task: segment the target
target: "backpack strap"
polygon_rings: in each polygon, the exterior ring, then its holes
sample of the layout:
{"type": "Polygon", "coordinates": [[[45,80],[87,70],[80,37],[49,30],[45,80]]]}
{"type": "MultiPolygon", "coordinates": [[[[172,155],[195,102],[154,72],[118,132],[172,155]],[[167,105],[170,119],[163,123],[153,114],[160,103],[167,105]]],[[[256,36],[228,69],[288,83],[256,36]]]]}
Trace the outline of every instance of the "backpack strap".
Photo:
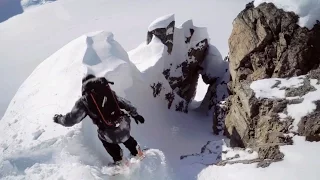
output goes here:
{"type": "Polygon", "coordinates": [[[103,120],[107,125],[112,126],[112,123],[111,123],[105,119],[96,101],[94,98],[94,97],[91,92],[90,95],[94,102],[98,110],[98,111],[100,114],[103,120]]]}
{"type": "Polygon", "coordinates": [[[120,116],[121,112],[118,102],[118,101],[113,92],[110,88],[108,84],[107,87],[108,88],[111,90],[111,93],[117,106],[118,112],[120,116]]]}

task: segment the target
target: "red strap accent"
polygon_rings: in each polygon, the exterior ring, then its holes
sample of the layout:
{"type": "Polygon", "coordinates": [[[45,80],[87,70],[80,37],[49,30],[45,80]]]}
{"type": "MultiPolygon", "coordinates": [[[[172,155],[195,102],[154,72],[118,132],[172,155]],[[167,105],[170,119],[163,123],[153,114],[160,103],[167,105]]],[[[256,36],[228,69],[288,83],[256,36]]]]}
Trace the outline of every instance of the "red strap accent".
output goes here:
{"type": "Polygon", "coordinates": [[[96,102],[91,92],[90,94],[100,114],[102,118],[107,125],[113,125],[111,123],[105,120],[103,115],[100,110],[97,103],[96,102]]]}

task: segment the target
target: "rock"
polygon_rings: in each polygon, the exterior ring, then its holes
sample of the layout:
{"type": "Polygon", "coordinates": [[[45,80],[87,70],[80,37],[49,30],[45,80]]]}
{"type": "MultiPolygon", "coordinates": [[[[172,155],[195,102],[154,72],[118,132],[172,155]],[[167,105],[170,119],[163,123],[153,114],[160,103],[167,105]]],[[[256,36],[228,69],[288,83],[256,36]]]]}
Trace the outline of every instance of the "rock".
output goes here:
{"type": "MultiPolygon", "coordinates": [[[[307,75],[303,86],[296,88],[290,88],[286,89],[286,95],[290,97],[297,96],[302,96],[316,89],[310,85],[310,78],[316,79],[320,79],[320,70],[318,69],[320,62],[320,23],[316,24],[313,29],[302,28],[297,25],[298,16],[291,12],[286,12],[277,8],[271,3],[263,3],[256,7],[250,2],[246,7],[236,18],[233,23],[233,29],[229,41],[229,68],[231,76],[231,80],[228,84],[230,95],[227,101],[228,106],[225,121],[225,135],[230,138],[230,145],[234,147],[249,147],[258,152],[260,159],[271,159],[276,160],[281,159],[285,156],[279,151],[279,145],[292,144],[291,136],[286,136],[293,121],[290,117],[280,121],[278,113],[286,111],[287,104],[298,103],[303,99],[286,100],[284,99],[257,99],[250,86],[253,81],[268,78],[285,78],[302,75],[307,75]]],[[[302,119],[299,125],[299,134],[303,135],[312,140],[320,140],[319,134],[320,134],[319,122],[316,117],[320,117],[317,110],[302,119]]],[[[273,86],[277,87],[278,83],[273,86]]]]}
{"type": "Polygon", "coordinates": [[[298,131],[299,135],[304,136],[306,136],[306,140],[309,141],[320,141],[320,101],[317,101],[315,102],[316,106],[316,110],[314,111],[308,115],[302,118],[298,125],[298,131]]]}
{"type": "Polygon", "coordinates": [[[238,81],[246,75],[245,79],[250,80],[254,80],[271,77],[290,77],[296,75],[307,74],[311,69],[316,68],[319,64],[320,60],[316,52],[320,50],[319,39],[320,41],[319,30],[319,24],[314,27],[312,31],[306,28],[302,28],[297,25],[298,16],[293,13],[284,11],[275,7],[272,3],[264,3],[255,8],[249,6],[239,14],[233,23],[233,29],[229,39],[230,59],[230,70],[233,81],[238,81]]]}

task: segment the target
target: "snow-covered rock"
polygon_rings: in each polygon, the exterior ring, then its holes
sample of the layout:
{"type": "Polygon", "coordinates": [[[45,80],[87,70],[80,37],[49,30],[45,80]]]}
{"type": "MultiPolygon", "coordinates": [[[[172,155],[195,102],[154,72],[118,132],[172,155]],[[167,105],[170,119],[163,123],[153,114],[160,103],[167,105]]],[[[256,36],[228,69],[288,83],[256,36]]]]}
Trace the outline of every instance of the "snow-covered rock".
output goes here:
{"type": "Polygon", "coordinates": [[[149,77],[158,76],[158,78],[152,78],[150,83],[154,97],[158,96],[168,101],[168,108],[174,107],[177,111],[188,112],[190,104],[195,96],[198,80],[201,74],[205,83],[211,85],[207,93],[205,100],[201,107],[206,110],[210,110],[214,103],[216,93],[214,92],[218,85],[222,83],[222,80],[228,69],[227,62],[223,60],[221,54],[213,45],[209,44],[209,37],[206,28],[193,26],[193,20],[188,20],[178,27],[175,27],[174,13],[159,18],[152,22],[149,28],[147,42],[142,44],[136,49],[129,52],[130,58],[145,75],[149,77]],[[148,53],[148,58],[139,56],[142,51],[148,53]],[[149,66],[154,66],[146,69],[145,65],[149,66]],[[156,82],[152,81],[155,79],[160,80],[156,82]]]}
{"type": "MultiPolygon", "coordinates": [[[[148,28],[149,33],[150,32],[153,31],[157,29],[167,28],[171,22],[172,23],[175,19],[174,18],[174,14],[169,14],[158,18],[151,23],[148,28]]],[[[171,30],[173,30],[172,28],[171,30]]]]}

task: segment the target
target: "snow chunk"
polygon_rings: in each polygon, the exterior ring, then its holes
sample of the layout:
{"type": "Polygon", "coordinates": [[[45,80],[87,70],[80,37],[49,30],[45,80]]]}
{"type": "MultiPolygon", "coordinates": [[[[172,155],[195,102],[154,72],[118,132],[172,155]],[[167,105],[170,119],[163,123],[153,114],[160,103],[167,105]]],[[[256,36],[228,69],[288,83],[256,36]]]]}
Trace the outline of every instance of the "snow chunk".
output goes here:
{"type": "Polygon", "coordinates": [[[255,96],[258,98],[285,98],[285,88],[290,88],[288,87],[296,88],[303,85],[303,77],[305,76],[301,76],[297,77],[293,77],[289,79],[274,78],[258,80],[251,83],[250,88],[255,92],[255,96]]]}
{"type": "Polygon", "coordinates": [[[166,28],[171,22],[175,20],[174,18],[174,14],[169,14],[158,18],[151,23],[148,28],[148,31],[152,31],[159,28],[166,28]]]}
{"type": "Polygon", "coordinates": [[[253,5],[257,6],[264,2],[268,3],[272,3],[279,8],[280,8],[288,12],[292,11],[300,17],[298,24],[302,27],[306,27],[310,29],[312,29],[317,20],[320,20],[320,0],[255,0],[253,5]]]}

